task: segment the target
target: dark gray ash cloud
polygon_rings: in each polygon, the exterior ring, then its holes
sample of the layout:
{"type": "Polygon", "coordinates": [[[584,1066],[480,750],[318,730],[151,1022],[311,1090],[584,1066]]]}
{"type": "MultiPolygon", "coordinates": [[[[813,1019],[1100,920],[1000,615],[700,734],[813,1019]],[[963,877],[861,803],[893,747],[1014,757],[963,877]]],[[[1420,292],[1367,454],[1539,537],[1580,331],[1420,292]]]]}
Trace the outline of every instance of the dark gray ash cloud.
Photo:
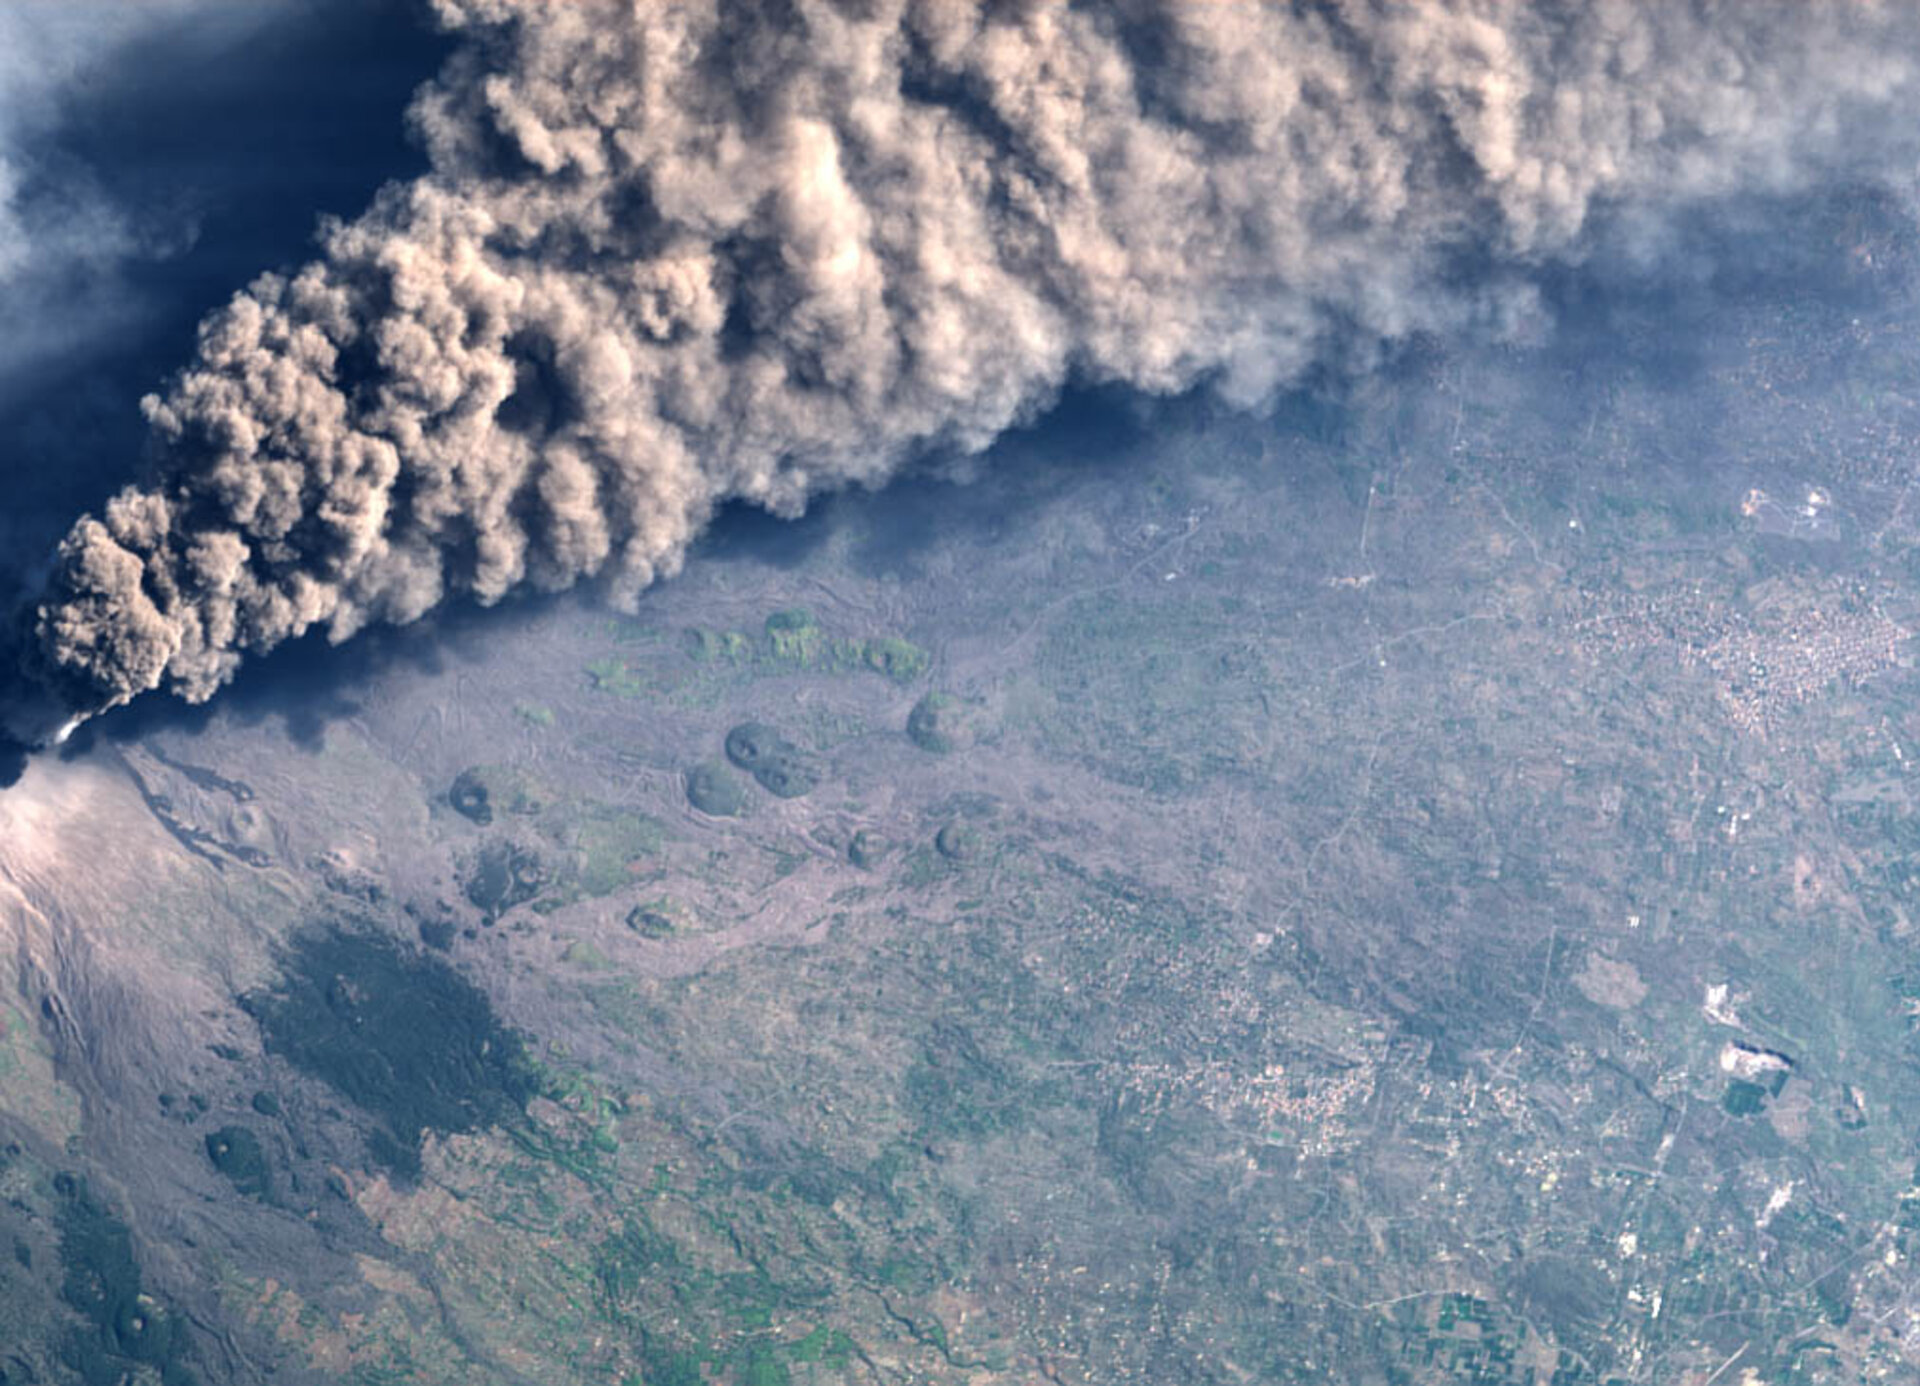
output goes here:
{"type": "Polygon", "coordinates": [[[791,516],[822,490],[881,481],[925,447],[979,450],[1078,380],[1170,394],[1209,381],[1229,402],[1255,408],[1315,366],[1361,367],[1381,346],[1420,331],[1504,336],[1538,330],[1538,275],[1596,254],[1659,261],[1670,226],[1726,201],[1864,181],[1907,195],[1920,150],[1911,128],[1920,28],[1907,8],[1863,3],[1268,3],[1252,0],[703,0],[436,0],[465,43],[413,110],[432,170],[326,234],[323,256],[292,275],[262,277],[204,324],[196,359],[146,407],[169,470],[74,526],[31,618],[34,667],[64,710],[87,714],[164,686],[193,701],[210,697],[245,658],[317,627],[342,640],[372,622],[411,622],[454,593],[485,600],[594,579],[620,604],[675,567],[718,505],[742,499],[791,516]]]}

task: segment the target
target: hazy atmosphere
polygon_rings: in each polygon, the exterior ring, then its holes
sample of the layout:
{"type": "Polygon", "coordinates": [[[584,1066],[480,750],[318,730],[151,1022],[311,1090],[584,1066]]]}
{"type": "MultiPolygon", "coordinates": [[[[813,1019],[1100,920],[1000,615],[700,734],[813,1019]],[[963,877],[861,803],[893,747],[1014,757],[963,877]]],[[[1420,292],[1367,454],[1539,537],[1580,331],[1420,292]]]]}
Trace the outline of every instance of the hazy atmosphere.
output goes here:
{"type": "Polygon", "coordinates": [[[1810,1383],[1920,1380],[1920,1088],[1916,685],[1920,12],[1869,3],[1288,5],[1257,0],[282,0],[0,1],[0,875],[0,1368],[9,1382],[1206,1383],[1810,1383]]]}

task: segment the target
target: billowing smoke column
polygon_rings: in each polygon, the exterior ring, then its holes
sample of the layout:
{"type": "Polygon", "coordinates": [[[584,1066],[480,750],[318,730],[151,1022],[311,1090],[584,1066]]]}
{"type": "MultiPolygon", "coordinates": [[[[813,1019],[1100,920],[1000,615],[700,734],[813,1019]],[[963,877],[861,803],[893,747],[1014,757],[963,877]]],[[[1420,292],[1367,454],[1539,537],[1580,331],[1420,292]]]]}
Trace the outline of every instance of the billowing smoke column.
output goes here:
{"type": "Polygon", "coordinates": [[[1656,238],[1671,217],[1733,195],[1791,191],[1839,176],[1898,185],[1916,167],[1913,96],[1920,23],[1906,6],[1661,0],[1295,4],[1244,0],[436,0],[441,17],[469,40],[414,110],[432,172],[326,232],[322,258],[290,277],[263,277],[204,324],[195,362],[146,406],[166,460],[157,486],[126,492],[72,529],[32,619],[31,662],[61,708],[83,716],[163,685],[194,701],[211,696],[244,657],[319,626],[340,640],[371,622],[409,622],[455,592],[491,601],[523,585],[554,590],[596,576],[620,603],[675,566],[716,505],[738,497],[792,515],[822,489],[879,481],[920,447],[980,448],[1077,379],[1172,393],[1210,379],[1229,400],[1254,406],[1307,367],[1419,330],[1502,329],[1530,313],[1529,276],[1591,252],[1597,219],[1656,238]]]}

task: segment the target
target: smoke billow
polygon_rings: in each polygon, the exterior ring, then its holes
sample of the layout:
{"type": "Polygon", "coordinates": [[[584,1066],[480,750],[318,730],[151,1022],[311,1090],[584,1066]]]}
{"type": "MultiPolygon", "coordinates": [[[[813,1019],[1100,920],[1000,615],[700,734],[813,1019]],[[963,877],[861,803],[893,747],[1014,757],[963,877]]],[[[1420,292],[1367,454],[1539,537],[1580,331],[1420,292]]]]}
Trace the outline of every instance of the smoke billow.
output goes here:
{"type": "Polygon", "coordinates": [[[1351,366],[1413,331],[1509,333],[1529,327],[1537,274],[1596,252],[1658,257],[1664,227],[1717,202],[1846,179],[1905,189],[1920,150],[1909,130],[1920,30],[1905,7],[1795,0],[1282,4],[1256,0],[436,0],[464,44],[413,109],[431,173],[383,192],[360,220],[327,228],[322,257],[293,275],[263,277],[203,325],[196,360],[145,407],[162,450],[161,478],[74,525],[32,618],[32,662],[63,708],[83,715],[164,685],[195,701],[212,695],[243,658],[316,627],[341,640],[371,622],[410,622],[455,592],[491,601],[522,585],[553,590],[596,577],[620,603],[675,566],[705,520],[732,499],[792,515],[823,489],[878,482],[921,448],[977,449],[1047,405],[1070,379],[1172,393],[1209,381],[1231,402],[1254,407],[1316,364],[1351,366]]]}

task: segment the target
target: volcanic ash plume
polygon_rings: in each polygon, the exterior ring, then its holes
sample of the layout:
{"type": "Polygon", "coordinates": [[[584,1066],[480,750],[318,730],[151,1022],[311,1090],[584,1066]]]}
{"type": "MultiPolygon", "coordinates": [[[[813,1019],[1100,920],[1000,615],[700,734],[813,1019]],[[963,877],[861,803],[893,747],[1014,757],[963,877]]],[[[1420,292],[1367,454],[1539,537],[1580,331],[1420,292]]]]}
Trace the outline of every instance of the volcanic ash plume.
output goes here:
{"type": "Polygon", "coordinates": [[[165,459],[154,489],[128,491],[72,529],[32,619],[31,662],[63,708],[86,714],[163,685],[200,701],[230,677],[241,658],[318,626],[342,640],[371,621],[410,622],[454,592],[491,601],[521,585],[553,590],[596,576],[621,603],[674,567],[715,506],[738,497],[790,516],[821,489],[878,481],[919,448],[977,449],[1048,403],[1069,378],[1171,393],[1211,380],[1230,402],[1255,406],[1316,361],[1362,362],[1369,348],[1416,330],[1499,332],[1530,314],[1529,276],[1591,253],[1602,223],[1647,240],[1675,215],[1744,194],[1793,192],[1826,178],[1889,182],[1916,167],[1910,118],[1919,27],[1905,7],[1815,3],[1285,3],[1263,0],[437,0],[465,45],[413,111],[432,172],[384,192],[359,221],[326,229],[322,257],[294,275],[263,277],[204,324],[195,361],[146,407],[165,459]]]}

